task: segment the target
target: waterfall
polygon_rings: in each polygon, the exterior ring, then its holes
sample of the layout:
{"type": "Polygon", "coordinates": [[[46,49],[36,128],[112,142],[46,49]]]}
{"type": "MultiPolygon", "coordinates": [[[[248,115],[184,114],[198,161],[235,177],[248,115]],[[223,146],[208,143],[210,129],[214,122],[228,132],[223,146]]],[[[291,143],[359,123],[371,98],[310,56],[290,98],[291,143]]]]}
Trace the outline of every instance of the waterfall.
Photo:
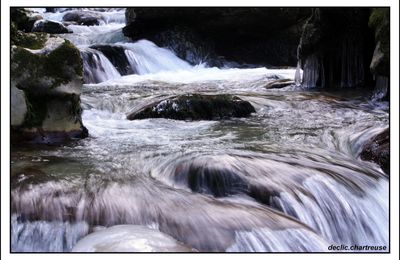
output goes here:
{"type": "Polygon", "coordinates": [[[121,75],[109,60],[105,56],[103,53],[97,50],[89,48],[81,48],[80,50],[83,62],[84,72],[84,83],[97,83],[120,77],[121,75]]]}
{"type": "Polygon", "coordinates": [[[294,77],[295,84],[297,87],[301,85],[302,78],[301,77],[301,67],[300,62],[299,60],[296,67],[295,78],[294,77]]]}

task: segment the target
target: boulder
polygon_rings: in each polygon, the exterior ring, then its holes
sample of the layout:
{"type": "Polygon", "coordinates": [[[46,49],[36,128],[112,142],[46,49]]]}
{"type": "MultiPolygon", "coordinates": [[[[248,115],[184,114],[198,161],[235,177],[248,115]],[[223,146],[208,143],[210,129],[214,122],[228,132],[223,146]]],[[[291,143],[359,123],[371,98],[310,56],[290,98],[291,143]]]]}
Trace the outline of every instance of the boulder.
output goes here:
{"type": "Polygon", "coordinates": [[[10,14],[11,22],[15,25],[17,29],[22,31],[23,32],[31,32],[32,29],[35,22],[44,18],[40,15],[36,13],[34,13],[23,8],[19,8],[13,7],[11,8],[10,9],[10,14]]]}
{"type": "Polygon", "coordinates": [[[129,120],[152,118],[166,118],[178,120],[211,120],[235,117],[247,117],[256,110],[254,108],[248,101],[245,101],[235,96],[225,95],[206,95],[194,94],[192,95],[185,95],[173,97],[148,105],[128,115],[129,120]]]}
{"type": "Polygon", "coordinates": [[[126,55],[125,54],[125,50],[124,48],[120,46],[106,45],[92,45],[94,46],[90,46],[90,48],[98,50],[102,52],[114,66],[121,75],[125,75],[134,74],[135,72],[129,62],[126,55]]]}
{"type": "Polygon", "coordinates": [[[68,41],[60,38],[49,38],[42,49],[35,50],[14,46],[11,48],[11,88],[12,96],[11,117],[12,127],[11,136],[13,142],[22,142],[49,143],[62,142],[74,138],[85,138],[88,134],[87,129],[83,126],[81,116],[80,97],[82,85],[82,61],[78,49],[68,41]]]}
{"type": "Polygon", "coordinates": [[[57,22],[46,20],[40,20],[36,22],[35,23],[32,29],[32,32],[43,32],[53,34],[57,34],[72,33],[72,31],[67,28],[62,24],[57,22]]]}
{"type": "Polygon", "coordinates": [[[63,21],[68,22],[75,22],[79,25],[84,25],[88,26],[99,25],[103,20],[104,22],[104,17],[100,14],[95,12],[89,11],[79,10],[75,10],[77,11],[71,11],[67,13],[63,16],[63,21]]]}
{"type": "Polygon", "coordinates": [[[360,155],[361,159],[376,162],[388,176],[390,173],[390,133],[389,128],[384,131],[376,136],[366,143],[360,155]]]}
{"type": "Polygon", "coordinates": [[[237,62],[243,64],[288,65],[297,66],[296,50],[301,33],[302,26],[310,13],[311,8],[211,8],[207,7],[163,8],[141,8],[126,8],[126,26],[123,30],[124,34],[134,40],[145,38],[154,42],[159,46],[170,48],[181,58],[191,63],[207,62],[219,67],[224,60],[237,62]]]}
{"type": "Polygon", "coordinates": [[[82,239],[73,247],[72,252],[195,252],[196,250],[192,249],[171,237],[159,231],[144,226],[132,225],[117,225],[97,231],[88,235],[82,239]]]}

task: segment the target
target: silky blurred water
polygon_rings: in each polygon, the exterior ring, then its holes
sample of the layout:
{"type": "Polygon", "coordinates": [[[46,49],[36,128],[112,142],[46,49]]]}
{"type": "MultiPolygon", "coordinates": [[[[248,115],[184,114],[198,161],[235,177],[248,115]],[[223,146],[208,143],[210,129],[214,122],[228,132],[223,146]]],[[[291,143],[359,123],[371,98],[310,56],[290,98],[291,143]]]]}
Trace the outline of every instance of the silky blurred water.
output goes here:
{"type": "MultiPolygon", "coordinates": [[[[83,49],[90,43],[108,43],[122,46],[139,73],[134,75],[106,77],[98,84],[84,84],[82,96],[83,122],[89,131],[89,137],[60,146],[12,146],[12,189],[11,193],[12,227],[12,251],[71,251],[76,242],[97,228],[125,224],[151,226],[190,248],[200,251],[327,251],[330,244],[388,245],[389,180],[377,164],[363,161],[358,157],[362,147],[370,138],[386,129],[389,124],[388,104],[372,102],[365,91],[349,90],[332,93],[305,91],[292,86],[281,89],[266,89],[265,85],[275,79],[295,79],[296,69],[274,70],[265,68],[245,69],[230,68],[226,69],[210,68],[203,64],[193,67],[170,52],[144,40],[134,43],[123,41],[104,41],[103,26],[122,28],[121,14],[123,9],[105,13],[106,18],[116,16],[95,28],[72,27],[74,34],[66,37],[83,49]],[[248,118],[235,118],[216,121],[180,121],[160,118],[128,121],[126,115],[144,106],[171,96],[194,93],[209,94],[231,94],[250,102],[257,111],[248,118]]],[[[63,17],[56,12],[47,16],[59,21],[63,17]]]]}

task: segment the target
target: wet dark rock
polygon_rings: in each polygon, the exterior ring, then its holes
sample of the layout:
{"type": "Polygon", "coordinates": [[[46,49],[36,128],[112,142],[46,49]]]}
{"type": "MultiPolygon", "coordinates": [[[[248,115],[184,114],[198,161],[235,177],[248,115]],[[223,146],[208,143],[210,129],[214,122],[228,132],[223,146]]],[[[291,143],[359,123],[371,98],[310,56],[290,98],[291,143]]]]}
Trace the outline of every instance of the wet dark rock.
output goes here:
{"type": "Polygon", "coordinates": [[[247,117],[256,110],[254,108],[248,101],[245,101],[235,96],[225,95],[204,95],[194,94],[192,95],[186,95],[169,98],[146,106],[130,114],[127,118],[130,120],[150,118],[166,118],[180,120],[208,120],[221,119],[235,117],[247,117]]]}
{"type": "Polygon", "coordinates": [[[302,86],[308,88],[320,87],[324,88],[353,87],[371,85],[372,81],[372,77],[368,70],[373,51],[373,35],[368,26],[368,21],[370,12],[370,8],[315,8],[307,22],[304,26],[298,49],[298,58],[303,69],[303,75],[302,86]]]}
{"type": "Polygon", "coordinates": [[[43,19],[44,18],[37,14],[34,14],[30,11],[27,10],[23,8],[19,8],[14,7],[10,8],[10,14],[11,22],[15,25],[17,29],[23,32],[31,32],[34,24],[37,20],[43,19]]]}
{"type": "Polygon", "coordinates": [[[286,87],[292,85],[296,84],[295,83],[293,80],[289,79],[279,79],[270,82],[266,84],[265,88],[270,89],[274,89],[286,87]]]}
{"type": "Polygon", "coordinates": [[[129,62],[125,54],[125,50],[124,48],[119,46],[105,45],[94,45],[90,47],[90,48],[98,50],[102,52],[114,66],[121,75],[125,75],[134,74],[135,72],[129,62]]]}
{"type": "Polygon", "coordinates": [[[36,22],[32,30],[32,32],[44,32],[52,34],[57,34],[72,33],[72,31],[65,27],[63,24],[56,22],[46,20],[42,20],[36,22]]]}
{"type": "MultiPolygon", "coordinates": [[[[193,192],[211,195],[215,197],[227,197],[240,194],[249,196],[266,205],[271,205],[271,198],[275,196],[279,198],[279,192],[265,185],[254,182],[249,178],[245,168],[238,167],[238,165],[227,163],[222,160],[211,158],[203,158],[199,157],[191,160],[178,163],[173,170],[172,174],[174,182],[185,185],[193,191],[193,192]]],[[[274,205],[273,207],[282,210],[274,205]]]]}
{"type": "Polygon", "coordinates": [[[222,168],[214,167],[210,167],[206,165],[201,165],[191,164],[188,169],[186,173],[176,172],[175,179],[181,178],[186,175],[188,187],[194,192],[201,193],[210,194],[216,197],[222,197],[242,193],[246,194],[248,190],[248,186],[245,180],[237,174],[231,170],[222,168]]]}
{"type": "Polygon", "coordinates": [[[197,8],[126,8],[126,26],[123,30],[124,34],[134,40],[145,38],[154,42],[159,46],[170,48],[180,57],[192,63],[198,62],[199,60],[209,62],[213,65],[219,66],[222,60],[235,61],[239,63],[275,65],[296,65],[296,51],[301,32],[302,26],[310,13],[310,8],[209,8],[205,7],[197,8]]]}
{"type": "Polygon", "coordinates": [[[364,147],[360,155],[361,159],[374,162],[381,166],[382,170],[388,175],[390,175],[390,133],[389,129],[387,129],[376,136],[369,141],[364,147]]]}
{"type": "Polygon", "coordinates": [[[75,22],[79,25],[84,25],[88,26],[99,25],[102,20],[103,22],[104,18],[101,14],[89,11],[76,10],[78,11],[73,11],[66,13],[63,17],[63,21],[70,22],[75,22]]]}

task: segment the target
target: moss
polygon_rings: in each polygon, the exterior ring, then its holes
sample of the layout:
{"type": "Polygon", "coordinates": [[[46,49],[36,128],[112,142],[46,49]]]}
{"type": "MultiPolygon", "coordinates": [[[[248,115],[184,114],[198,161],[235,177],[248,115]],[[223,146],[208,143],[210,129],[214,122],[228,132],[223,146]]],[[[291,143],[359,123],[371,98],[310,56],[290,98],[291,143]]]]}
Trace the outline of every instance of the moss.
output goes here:
{"type": "Polygon", "coordinates": [[[375,36],[376,42],[381,42],[381,49],[384,54],[389,54],[390,48],[390,33],[389,8],[373,8],[373,9],[369,18],[369,27],[372,28],[375,32],[375,36]]]}
{"type": "Polygon", "coordinates": [[[51,99],[56,99],[65,104],[68,108],[70,119],[76,123],[81,122],[81,116],[82,110],[79,95],[72,94],[72,95],[55,96],[47,95],[37,95],[33,93],[26,92],[26,96],[27,112],[25,117],[24,122],[21,127],[24,128],[28,128],[41,127],[48,114],[48,109],[47,105],[51,99]]]}
{"type": "Polygon", "coordinates": [[[48,55],[46,64],[45,68],[50,74],[60,78],[64,78],[67,82],[62,83],[66,83],[70,80],[70,76],[68,71],[64,70],[60,70],[60,64],[63,64],[63,66],[74,68],[74,72],[79,76],[83,76],[83,65],[79,50],[70,42],[66,39],[65,42],[59,47],[48,55]]]}
{"type": "Polygon", "coordinates": [[[70,98],[71,105],[70,105],[69,109],[69,113],[74,120],[75,118],[75,122],[80,119],[80,114],[81,116],[82,110],[80,101],[80,97],[78,95],[72,94],[70,98]]]}
{"type": "Polygon", "coordinates": [[[49,36],[45,33],[24,33],[17,28],[16,24],[13,21],[11,24],[11,45],[16,45],[24,48],[35,49],[40,49],[44,47],[46,42],[49,36]]]}
{"type": "Polygon", "coordinates": [[[390,17],[389,8],[373,8],[369,18],[369,27],[374,30],[375,37],[375,41],[380,50],[383,54],[383,58],[376,64],[373,69],[373,73],[388,76],[390,75],[390,17]]]}
{"type": "Polygon", "coordinates": [[[20,81],[24,77],[28,77],[28,80],[23,80],[17,86],[22,89],[27,89],[38,86],[45,77],[52,79],[52,83],[50,87],[53,88],[57,87],[62,84],[66,84],[77,76],[82,77],[83,73],[83,67],[81,57],[78,49],[68,41],[66,41],[48,55],[40,55],[34,54],[29,51],[22,48],[18,48],[14,51],[14,55],[12,57],[12,62],[18,66],[12,66],[11,76],[20,81]]]}
{"type": "Polygon", "coordinates": [[[23,30],[21,31],[29,32],[30,30],[29,25],[30,23],[29,22],[28,11],[23,8],[11,8],[10,11],[10,16],[12,23],[14,23],[18,30],[23,30]]]}
{"type": "Polygon", "coordinates": [[[30,128],[37,127],[41,126],[43,121],[44,121],[47,114],[47,97],[45,96],[39,96],[25,91],[26,97],[27,111],[24,122],[22,126],[22,127],[26,128],[30,128]]]}

